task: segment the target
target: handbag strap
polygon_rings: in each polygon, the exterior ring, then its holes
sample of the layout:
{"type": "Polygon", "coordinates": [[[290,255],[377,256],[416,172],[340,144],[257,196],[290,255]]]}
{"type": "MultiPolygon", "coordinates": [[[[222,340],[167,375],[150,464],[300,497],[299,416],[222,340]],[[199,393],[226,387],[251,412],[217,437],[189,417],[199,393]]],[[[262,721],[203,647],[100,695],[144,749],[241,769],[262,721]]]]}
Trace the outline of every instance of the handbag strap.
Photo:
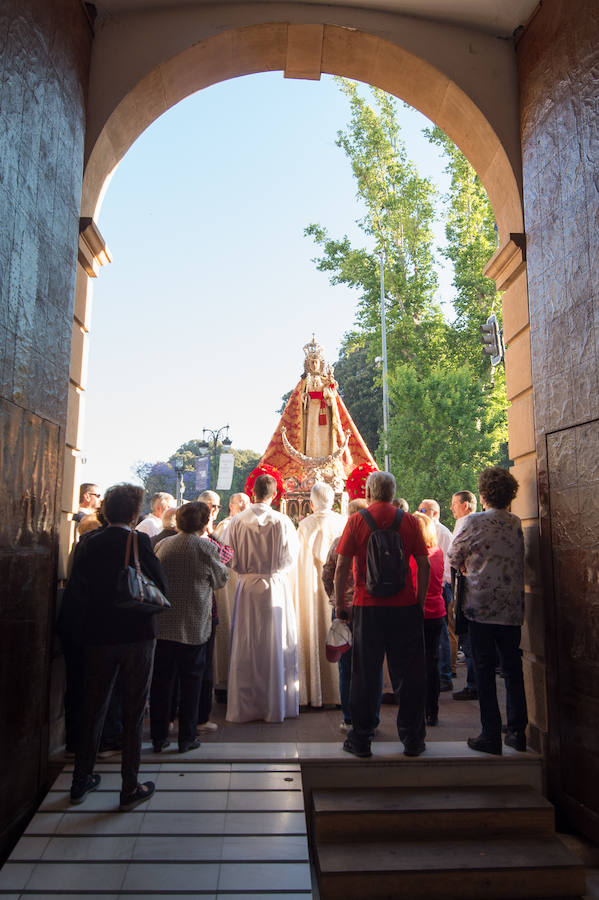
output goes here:
{"type": "Polygon", "coordinates": [[[126,545],[124,567],[128,568],[131,555],[131,547],[133,547],[133,562],[139,587],[141,601],[143,602],[145,598],[145,587],[142,574],[139,557],[138,540],[138,535],[136,531],[132,529],[128,535],[126,545]]]}

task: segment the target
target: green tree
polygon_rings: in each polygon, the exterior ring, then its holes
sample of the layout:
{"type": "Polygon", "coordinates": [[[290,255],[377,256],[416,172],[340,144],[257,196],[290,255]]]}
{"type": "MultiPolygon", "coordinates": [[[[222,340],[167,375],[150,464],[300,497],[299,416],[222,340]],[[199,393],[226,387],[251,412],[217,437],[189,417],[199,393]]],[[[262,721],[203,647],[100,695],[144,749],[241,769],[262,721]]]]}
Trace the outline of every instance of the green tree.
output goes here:
{"type": "Polygon", "coordinates": [[[380,372],[374,362],[369,359],[366,347],[353,342],[348,336],[343,345],[338,359],[334,366],[335,376],[339,386],[339,392],[358,430],[372,454],[376,452],[379,441],[379,434],[382,427],[382,393],[380,372]]]}
{"type": "Polygon", "coordinates": [[[447,211],[445,231],[448,245],[440,252],[452,263],[454,273],[453,284],[455,291],[452,303],[456,315],[452,324],[453,352],[463,364],[472,366],[479,375],[488,379],[489,361],[481,351],[480,326],[493,311],[501,323],[501,299],[494,282],[483,275],[484,267],[495,251],[497,242],[495,217],[490,202],[479,177],[464,155],[439,127],[424,130],[430,141],[440,147],[447,160],[446,170],[451,179],[449,191],[444,200],[447,211]]]}
{"type": "Polygon", "coordinates": [[[397,101],[385,92],[372,88],[373,107],[360,95],[355,84],[340,78],[338,83],[350,102],[351,118],[347,131],[338,133],[337,145],[342,148],[350,161],[357,185],[357,196],[366,211],[358,223],[373,249],[354,248],[346,235],[340,239],[331,238],[320,224],[312,224],[304,231],[322,248],[323,254],[314,261],[320,271],[329,272],[331,284],[345,284],[359,291],[356,324],[371,359],[381,354],[380,276],[381,258],[384,258],[384,271],[388,353],[399,361],[417,361],[425,367],[431,358],[445,355],[447,346],[447,327],[436,299],[437,279],[433,251],[432,225],[434,220],[436,189],[429,179],[420,177],[415,166],[408,158],[399,123],[397,101]]]}
{"type": "MultiPolygon", "coordinates": [[[[134,472],[143,484],[145,493],[144,511],[149,511],[149,499],[156,492],[165,491],[176,495],[176,475],[174,463],[176,459],[183,459],[184,463],[183,475],[185,486],[184,500],[195,500],[197,496],[196,481],[196,460],[200,455],[200,439],[193,439],[184,443],[170,456],[168,461],[155,463],[139,461],[133,467],[134,472]]],[[[232,494],[243,491],[246,479],[252,470],[258,463],[261,455],[251,450],[229,450],[220,444],[216,447],[219,453],[225,450],[234,454],[235,462],[231,490],[218,492],[221,498],[221,519],[228,514],[228,503],[232,494]]]]}
{"type": "Polygon", "coordinates": [[[451,495],[457,490],[470,490],[477,494],[477,476],[485,466],[496,464],[501,457],[503,442],[505,438],[503,405],[489,395],[481,381],[472,377],[472,369],[466,365],[452,370],[446,366],[434,366],[424,375],[420,375],[413,366],[404,363],[397,366],[391,374],[389,381],[390,411],[389,443],[393,471],[397,480],[398,492],[407,499],[412,510],[423,498],[432,497],[440,503],[442,521],[450,516],[451,495]]]}

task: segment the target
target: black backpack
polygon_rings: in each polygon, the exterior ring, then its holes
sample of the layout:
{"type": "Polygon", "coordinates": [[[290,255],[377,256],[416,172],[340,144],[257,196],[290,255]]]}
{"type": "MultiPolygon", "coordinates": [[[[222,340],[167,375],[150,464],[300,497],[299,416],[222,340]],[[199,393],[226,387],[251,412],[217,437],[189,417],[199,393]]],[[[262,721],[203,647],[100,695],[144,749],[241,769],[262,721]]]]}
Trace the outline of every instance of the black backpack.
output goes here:
{"type": "Polygon", "coordinates": [[[403,589],[406,579],[406,562],[399,530],[403,516],[403,511],[398,509],[389,528],[379,528],[371,514],[365,509],[361,509],[360,514],[369,526],[371,533],[369,537],[367,549],[367,568],[365,582],[367,592],[374,597],[388,597],[398,593],[403,589]]]}

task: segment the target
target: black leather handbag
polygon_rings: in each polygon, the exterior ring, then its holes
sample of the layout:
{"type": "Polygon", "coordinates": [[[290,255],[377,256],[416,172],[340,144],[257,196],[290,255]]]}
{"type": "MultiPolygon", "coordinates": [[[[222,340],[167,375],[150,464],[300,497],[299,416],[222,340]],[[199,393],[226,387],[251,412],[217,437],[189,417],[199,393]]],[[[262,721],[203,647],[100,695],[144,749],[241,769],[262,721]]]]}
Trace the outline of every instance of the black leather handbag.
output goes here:
{"type": "Polygon", "coordinates": [[[454,626],[455,635],[462,636],[468,632],[468,620],[464,614],[464,605],[466,589],[466,577],[457,571],[456,575],[454,597],[454,613],[455,617],[454,626]]]}
{"type": "Polygon", "coordinates": [[[135,531],[130,531],[128,535],[125,553],[124,565],[119,574],[117,582],[117,595],[115,604],[119,609],[135,611],[144,614],[154,614],[169,608],[170,604],[166,597],[150,577],[142,572],[139,561],[138,536],[135,531]],[[133,564],[131,564],[131,550],[133,546],[133,564]]]}

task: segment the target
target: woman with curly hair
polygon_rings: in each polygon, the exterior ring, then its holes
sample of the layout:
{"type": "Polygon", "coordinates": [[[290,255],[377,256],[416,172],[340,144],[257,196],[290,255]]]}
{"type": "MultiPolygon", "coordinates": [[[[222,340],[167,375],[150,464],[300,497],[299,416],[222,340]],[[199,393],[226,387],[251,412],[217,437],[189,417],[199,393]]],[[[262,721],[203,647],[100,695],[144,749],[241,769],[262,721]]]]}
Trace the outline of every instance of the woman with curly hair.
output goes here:
{"type": "Polygon", "coordinates": [[[507,728],[504,744],[520,751],[526,751],[527,708],[523,680],[520,644],[524,607],[524,544],[520,519],[507,509],[518,491],[518,482],[506,469],[496,466],[484,470],[479,477],[479,492],[483,511],[468,516],[463,527],[455,537],[449,552],[450,564],[466,576],[466,593],[463,612],[467,619],[476,673],[482,730],[478,737],[467,739],[471,749],[498,755],[502,752],[501,735],[502,723],[496,693],[496,649],[499,653],[506,691],[507,728]]]}

